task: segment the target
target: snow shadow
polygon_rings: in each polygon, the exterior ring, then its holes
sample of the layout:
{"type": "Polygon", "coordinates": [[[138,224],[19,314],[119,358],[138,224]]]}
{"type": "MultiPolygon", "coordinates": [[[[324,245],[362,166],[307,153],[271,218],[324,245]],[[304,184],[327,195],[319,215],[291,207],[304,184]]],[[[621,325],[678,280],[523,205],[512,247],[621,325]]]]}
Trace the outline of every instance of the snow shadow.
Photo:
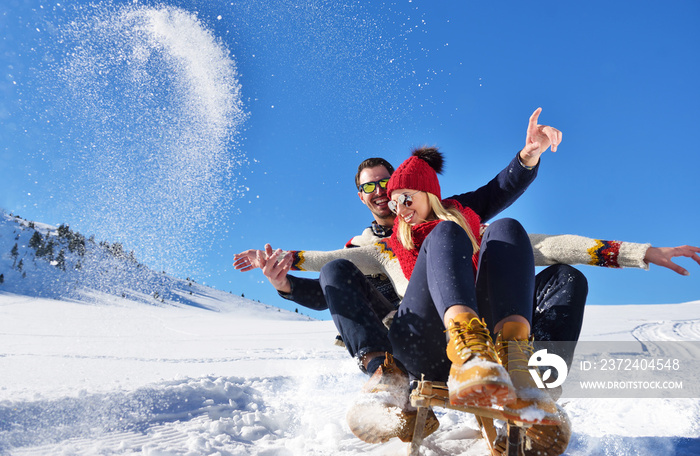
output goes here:
{"type": "Polygon", "coordinates": [[[289,381],[284,378],[249,379],[229,377],[225,378],[205,377],[197,379],[164,382],[129,392],[112,392],[97,394],[80,394],[76,397],[21,402],[3,401],[0,405],[0,454],[5,454],[16,448],[54,444],[69,439],[79,438],[99,439],[112,432],[127,432],[145,434],[154,426],[175,421],[188,421],[199,416],[207,416],[213,421],[224,417],[227,424],[226,432],[231,439],[247,443],[266,436],[274,435],[277,429],[285,429],[280,425],[289,425],[290,416],[279,416],[265,404],[262,390],[283,388],[289,381]]]}

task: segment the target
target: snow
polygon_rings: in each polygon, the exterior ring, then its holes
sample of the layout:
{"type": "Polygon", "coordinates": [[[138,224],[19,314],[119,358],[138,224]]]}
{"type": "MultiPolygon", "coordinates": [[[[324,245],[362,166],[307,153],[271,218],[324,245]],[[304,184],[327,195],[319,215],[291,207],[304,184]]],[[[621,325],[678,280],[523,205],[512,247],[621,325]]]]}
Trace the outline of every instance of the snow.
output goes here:
{"type": "MultiPolygon", "coordinates": [[[[406,445],[396,439],[381,445],[368,445],[353,437],[345,422],[345,413],[365,379],[344,350],[332,344],[336,331],[331,321],[300,320],[298,314],[285,314],[269,309],[254,313],[234,302],[244,300],[233,295],[212,309],[212,301],[220,292],[211,289],[212,296],[200,296],[202,307],[173,305],[158,307],[106,295],[91,303],[46,299],[6,293],[0,294],[0,451],[15,455],[55,454],[232,455],[302,455],[405,454],[406,445]]],[[[567,454],[698,454],[700,423],[700,401],[693,399],[571,399],[563,403],[573,422],[574,436],[567,454]]],[[[659,306],[589,306],[583,340],[598,339],[611,329],[609,322],[616,321],[615,332],[621,339],[629,337],[639,325],[626,316],[637,311],[664,315],[667,320],[700,320],[700,302],[659,306]]],[[[426,440],[426,455],[484,455],[484,442],[473,438],[478,434],[472,417],[455,412],[436,409],[442,427],[426,440]]],[[[679,335],[698,338],[698,333],[679,335]]]]}
{"type": "MultiPolygon", "coordinates": [[[[31,259],[32,250],[21,243],[31,235],[25,223],[6,217],[0,229],[0,271],[6,278],[0,289],[0,454],[14,455],[342,455],[406,455],[407,444],[395,439],[380,445],[367,444],[352,436],[344,417],[366,378],[343,349],[332,344],[337,333],[332,321],[319,321],[146,269],[118,269],[126,287],[116,288],[110,280],[91,281],[91,274],[56,268],[44,259],[31,259]],[[87,279],[79,291],[57,287],[61,292],[29,287],[48,283],[31,277],[35,274],[46,275],[56,284],[63,277],[87,279]],[[15,259],[7,254],[17,238],[28,273],[23,280],[11,266],[15,259]],[[157,301],[146,291],[157,286],[161,292],[157,301]],[[136,281],[136,272],[149,280],[136,281]]],[[[571,417],[573,434],[567,455],[700,455],[700,399],[560,399],[560,403],[571,417]]],[[[581,338],[585,341],[700,340],[700,301],[679,304],[624,306],[588,306],[581,338]]],[[[487,454],[473,417],[453,410],[435,409],[441,427],[424,442],[423,455],[432,456],[487,454]]],[[[115,260],[90,244],[87,255],[115,266],[115,260]]],[[[67,264],[77,259],[67,254],[67,264]]],[[[53,228],[40,226],[43,233],[53,228]]]]}

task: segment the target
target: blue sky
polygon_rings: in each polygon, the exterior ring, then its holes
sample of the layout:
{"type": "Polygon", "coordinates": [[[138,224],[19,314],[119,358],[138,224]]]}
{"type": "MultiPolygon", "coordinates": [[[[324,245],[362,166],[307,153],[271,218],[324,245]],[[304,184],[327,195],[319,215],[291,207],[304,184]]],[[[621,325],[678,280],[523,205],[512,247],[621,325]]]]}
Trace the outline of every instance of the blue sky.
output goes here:
{"type": "MultiPolygon", "coordinates": [[[[239,273],[231,267],[233,253],[270,243],[275,247],[322,250],[339,248],[371,222],[369,214],[357,197],[353,179],[358,162],[370,156],[383,156],[398,165],[415,145],[438,145],[446,157],[446,170],[441,180],[444,196],[476,188],[494,176],[523,145],[528,116],[541,105],[540,122],[558,127],[565,135],[558,153],[544,155],[539,177],[522,198],[502,215],[518,218],[530,232],[579,234],[592,237],[651,243],[655,246],[698,245],[700,193],[697,181],[700,110],[700,62],[698,58],[700,4],[694,1],[579,2],[315,1],[288,0],[113,2],[7,0],[0,7],[0,207],[29,219],[55,224],[65,223],[85,234],[123,243],[151,265],[253,299],[291,309],[299,307],[278,298],[260,272],[239,273]],[[139,22],[112,22],[122,12],[168,12],[170,34],[154,44],[138,83],[125,82],[123,75],[133,74],[135,33],[125,29],[139,22]],[[174,60],[184,58],[162,43],[185,42],[199,38],[197,51],[184,57],[194,68],[171,71],[174,60]],[[209,94],[210,104],[191,115],[189,107],[209,94]],[[189,135],[179,136],[179,125],[186,125],[189,135]],[[215,103],[241,104],[232,110],[215,103]],[[81,58],[89,51],[100,59],[81,58]],[[195,79],[183,84],[182,74],[195,79]]],[[[580,267],[589,279],[590,304],[676,303],[700,299],[700,266],[681,258],[690,278],[653,266],[651,272],[580,267]]]]}

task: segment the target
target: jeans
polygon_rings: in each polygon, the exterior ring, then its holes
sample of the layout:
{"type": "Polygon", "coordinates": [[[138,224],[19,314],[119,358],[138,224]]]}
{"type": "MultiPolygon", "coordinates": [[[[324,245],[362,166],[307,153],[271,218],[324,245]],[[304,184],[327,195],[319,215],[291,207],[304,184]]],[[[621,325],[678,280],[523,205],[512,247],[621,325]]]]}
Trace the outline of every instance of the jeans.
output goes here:
{"type": "Polygon", "coordinates": [[[587,291],[585,277],[574,268],[564,265],[551,266],[534,278],[534,263],[530,241],[519,223],[511,219],[502,219],[491,224],[485,233],[480,249],[478,274],[474,275],[471,244],[463,229],[451,222],[441,222],[426,239],[422,247],[404,299],[389,332],[383,325],[380,317],[373,310],[383,298],[360,271],[347,260],[336,260],[327,264],[321,271],[320,283],[333,319],[351,356],[359,358],[370,352],[392,352],[412,377],[418,378],[423,374],[430,380],[446,381],[450,366],[445,350],[447,344],[443,319],[445,311],[452,305],[463,304],[477,310],[479,316],[485,318],[490,329],[504,317],[514,314],[521,315],[531,321],[532,331],[536,338],[546,340],[578,340],[587,291]]]}

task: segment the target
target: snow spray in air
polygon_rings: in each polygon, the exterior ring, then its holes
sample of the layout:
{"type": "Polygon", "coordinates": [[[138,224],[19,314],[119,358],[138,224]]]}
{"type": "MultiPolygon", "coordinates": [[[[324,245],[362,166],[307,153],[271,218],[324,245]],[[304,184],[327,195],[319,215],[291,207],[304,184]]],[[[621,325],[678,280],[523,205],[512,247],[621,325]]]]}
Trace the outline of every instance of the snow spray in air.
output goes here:
{"type": "Polygon", "coordinates": [[[76,8],[76,17],[59,27],[61,55],[51,66],[54,79],[51,95],[57,117],[63,125],[60,149],[75,178],[64,185],[72,220],[102,239],[124,242],[127,247],[136,249],[137,256],[151,266],[175,272],[190,272],[200,249],[212,243],[212,233],[221,222],[222,214],[242,193],[231,173],[245,161],[237,146],[238,133],[247,116],[241,103],[241,88],[235,63],[228,49],[193,13],[175,7],[114,6],[102,4],[76,8]]]}

